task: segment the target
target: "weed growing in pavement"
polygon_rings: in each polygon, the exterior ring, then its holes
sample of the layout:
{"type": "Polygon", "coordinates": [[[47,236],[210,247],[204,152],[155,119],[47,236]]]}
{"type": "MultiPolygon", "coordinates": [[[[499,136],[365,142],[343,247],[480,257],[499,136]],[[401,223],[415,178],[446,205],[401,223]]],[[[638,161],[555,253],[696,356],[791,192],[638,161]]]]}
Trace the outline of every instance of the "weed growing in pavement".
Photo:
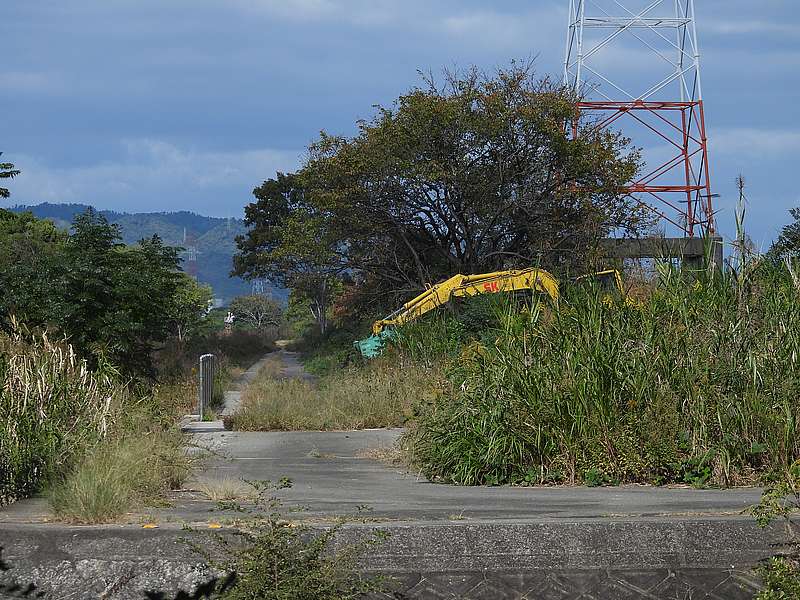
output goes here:
{"type": "Polygon", "coordinates": [[[358,559],[376,544],[385,539],[385,534],[378,532],[371,538],[357,545],[345,547],[334,547],[334,538],[346,520],[342,520],[320,532],[285,520],[279,512],[280,503],[273,493],[292,484],[285,479],[275,485],[265,482],[247,482],[256,490],[258,499],[254,508],[241,508],[246,515],[226,532],[210,534],[210,544],[189,541],[190,546],[213,568],[227,575],[217,583],[216,596],[224,600],[249,600],[256,598],[267,600],[287,600],[301,598],[305,600],[344,600],[361,598],[368,594],[384,591],[387,583],[383,578],[366,578],[359,573],[357,567],[358,559]]]}
{"type": "Polygon", "coordinates": [[[757,574],[764,580],[764,589],[757,595],[755,600],[788,600],[800,598],[800,532],[796,518],[800,510],[800,461],[797,461],[778,479],[765,489],[760,503],[750,509],[760,527],[765,528],[777,519],[781,519],[785,527],[786,541],[786,551],[782,554],[771,558],[756,569],[757,574]]]}

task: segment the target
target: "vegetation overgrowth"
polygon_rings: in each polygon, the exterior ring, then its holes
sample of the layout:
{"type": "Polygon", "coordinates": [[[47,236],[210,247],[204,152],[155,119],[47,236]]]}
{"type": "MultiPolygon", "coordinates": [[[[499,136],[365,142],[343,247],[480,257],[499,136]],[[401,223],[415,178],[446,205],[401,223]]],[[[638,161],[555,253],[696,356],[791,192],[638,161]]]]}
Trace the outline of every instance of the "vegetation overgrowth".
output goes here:
{"type": "MultiPolygon", "coordinates": [[[[404,443],[412,462],[433,480],[469,485],[512,483],[585,483],[591,485],[637,482],[727,486],[753,483],[770,477],[800,456],[797,416],[800,406],[797,362],[800,355],[800,290],[784,268],[762,261],[745,281],[732,274],[683,273],[664,267],[649,296],[638,303],[617,302],[592,291],[572,290],[572,297],[555,308],[540,302],[527,311],[500,311],[498,326],[462,349],[446,370],[452,383],[431,401],[419,403],[404,443]]],[[[404,345],[410,349],[427,347],[406,331],[404,345]]],[[[447,331],[439,331],[436,339],[448,340],[447,331]]]]}
{"type": "Polygon", "coordinates": [[[224,336],[221,322],[208,314],[210,291],[180,272],[177,252],[154,238],[132,247],[120,244],[119,230],[93,211],[76,217],[70,234],[30,215],[0,211],[0,354],[0,504],[45,491],[57,515],[73,522],[108,522],[142,504],[162,502],[166,491],[180,484],[189,471],[184,438],[177,430],[177,419],[194,411],[197,395],[197,357],[206,352],[218,356],[212,411],[222,405],[224,389],[237,370],[250,364],[272,349],[276,331],[239,326],[224,336]]]}
{"type": "Polygon", "coordinates": [[[796,461],[765,489],[760,503],[750,509],[760,527],[766,527],[776,521],[783,522],[786,537],[780,553],[761,563],[756,569],[757,574],[761,577],[764,583],[764,589],[756,596],[756,600],[788,600],[800,598],[800,530],[797,518],[800,513],[800,461],[796,461]]]}
{"type": "Polygon", "coordinates": [[[189,542],[195,551],[210,565],[225,575],[215,582],[214,597],[223,600],[287,600],[299,598],[307,600],[354,600],[391,592],[384,577],[363,575],[359,570],[359,560],[371,549],[385,539],[387,534],[377,529],[358,543],[350,545],[337,544],[335,536],[347,519],[343,518],[323,530],[313,530],[308,526],[287,521],[281,513],[279,500],[271,492],[292,486],[288,477],[278,482],[240,482],[251,488],[255,495],[253,508],[231,503],[242,515],[236,529],[228,533],[209,534],[203,543],[189,542]]]}
{"type": "Polygon", "coordinates": [[[599,244],[610,232],[645,232],[651,221],[650,214],[620,190],[642,166],[639,153],[620,132],[600,128],[574,111],[575,93],[547,77],[538,77],[531,63],[513,63],[490,74],[475,68],[444,73],[442,78],[429,77],[397,98],[392,106],[378,106],[373,116],[358,123],[355,136],[335,136],[325,132],[309,146],[306,160],[296,173],[279,173],[254,190],[254,201],[244,209],[248,234],[237,238],[238,254],[234,257],[235,273],[248,278],[261,277],[284,285],[308,304],[321,334],[328,329],[328,310],[334,301],[349,313],[382,311],[456,273],[482,273],[537,264],[545,268],[584,271],[602,254],[599,244]],[[566,135],[574,125],[581,133],[577,136],[566,135]]]}
{"type": "Polygon", "coordinates": [[[402,426],[410,416],[415,402],[436,391],[437,373],[414,364],[391,364],[384,362],[363,368],[351,367],[332,372],[314,381],[285,378],[278,364],[266,364],[258,378],[243,391],[241,408],[236,412],[230,423],[231,429],[249,431],[290,430],[346,430],[402,426]]]}
{"type": "Polygon", "coordinates": [[[112,366],[103,363],[94,371],[65,341],[52,341],[47,334],[29,332],[19,326],[9,334],[0,334],[0,366],[3,384],[0,399],[0,504],[36,493],[48,484],[56,514],[73,521],[100,522],[115,518],[141,503],[154,500],[164,491],[181,483],[189,469],[182,438],[170,425],[174,422],[174,403],[135,384],[125,384],[112,366]]]}
{"type": "Polygon", "coordinates": [[[106,436],[113,423],[117,408],[129,398],[129,391],[117,384],[117,373],[107,364],[92,372],[70,346],[52,340],[45,334],[30,334],[16,325],[10,334],[0,334],[0,372],[3,378],[0,393],[0,505],[37,490],[42,481],[70,463],[81,449],[106,436]]]}

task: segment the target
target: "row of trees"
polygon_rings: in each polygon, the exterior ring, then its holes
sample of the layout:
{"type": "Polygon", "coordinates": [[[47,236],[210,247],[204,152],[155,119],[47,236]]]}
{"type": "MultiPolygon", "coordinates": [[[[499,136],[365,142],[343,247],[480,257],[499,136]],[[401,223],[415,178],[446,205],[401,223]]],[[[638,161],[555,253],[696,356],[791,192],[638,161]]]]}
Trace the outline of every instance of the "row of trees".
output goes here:
{"type": "Polygon", "coordinates": [[[51,222],[37,219],[29,213],[19,214],[0,209],[0,323],[7,328],[12,317],[32,327],[47,327],[67,336],[77,352],[95,362],[106,358],[129,374],[152,374],[152,351],[172,337],[183,339],[196,333],[208,311],[211,294],[210,288],[199,285],[179,269],[178,250],[163,244],[159,237],[143,240],[136,246],[123,245],[118,227],[108,223],[104,217],[92,211],[76,217],[70,232],[59,230],[51,222]]]}
{"type": "Polygon", "coordinates": [[[623,136],[581,121],[577,140],[567,134],[576,118],[573,95],[547,79],[536,79],[530,65],[514,65],[490,77],[475,71],[447,75],[441,85],[428,77],[424,85],[401,96],[392,108],[379,107],[373,120],[358,122],[358,135],[347,137],[324,134],[310,146],[306,163],[294,174],[279,174],[254,190],[255,202],[245,208],[249,234],[239,238],[234,273],[246,277],[267,277],[293,289],[324,329],[333,291],[342,283],[349,310],[375,313],[453,273],[475,273],[535,264],[558,271],[582,270],[595,256],[599,240],[613,231],[635,234],[650,225],[645,211],[619,190],[639,169],[640,157],[623,136]]]}

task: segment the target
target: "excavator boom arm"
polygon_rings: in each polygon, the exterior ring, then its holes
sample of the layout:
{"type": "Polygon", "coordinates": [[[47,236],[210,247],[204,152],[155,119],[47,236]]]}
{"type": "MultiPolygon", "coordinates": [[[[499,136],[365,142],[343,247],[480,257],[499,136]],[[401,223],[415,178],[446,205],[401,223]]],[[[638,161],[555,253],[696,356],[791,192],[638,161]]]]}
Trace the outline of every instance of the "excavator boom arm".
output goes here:
{"type": "Polygon", "coordinates": [[[404,305],[397,311],[373,324],[373,333],[378,335],[388,327],[398,326],[412,321],[426,313],[447,303],[454,297],[464,297],[522,290],[530,290],[546,293],[552,300],[557,300],[559,296],[558,282],[549,272],[540,269],[533,268],[517,271],[501,271],[478,275],[456,275],[428,289],[404,305]]]}

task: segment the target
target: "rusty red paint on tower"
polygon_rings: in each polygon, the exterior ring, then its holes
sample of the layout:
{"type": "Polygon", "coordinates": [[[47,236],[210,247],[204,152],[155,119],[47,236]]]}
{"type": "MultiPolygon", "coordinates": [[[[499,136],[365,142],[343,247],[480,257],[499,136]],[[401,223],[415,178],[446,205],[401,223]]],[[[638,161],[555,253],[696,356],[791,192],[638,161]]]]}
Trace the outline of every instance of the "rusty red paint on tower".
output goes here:
{"type": "MultiPolygon", "coordinates": [[[[709,168],[708,142],[700,76],[700,58],[693,0],[569,0],[569,25],[564,71],[565,82],[580,98],[575,108],[589,128],[615,128],[631,138],[634,146],[642,148],[646,167],[623,190],[689,237],[716,234],[709,168]]],[[[575,119],[572,135],[580,136],[579,121],[575,119]]]]}

